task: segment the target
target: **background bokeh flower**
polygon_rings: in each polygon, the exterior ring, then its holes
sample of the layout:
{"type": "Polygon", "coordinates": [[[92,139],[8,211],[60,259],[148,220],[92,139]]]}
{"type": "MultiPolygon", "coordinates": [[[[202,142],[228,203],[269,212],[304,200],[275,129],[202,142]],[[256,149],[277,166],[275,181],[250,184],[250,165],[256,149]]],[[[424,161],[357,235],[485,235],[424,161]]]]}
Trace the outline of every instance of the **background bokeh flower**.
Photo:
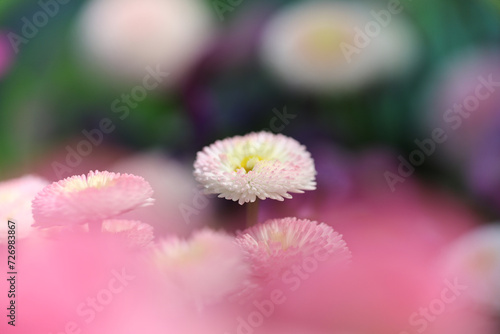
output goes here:
{"type": "Polygon", "coordinates": [[[79,54],[99,71],[103,71],[116,79],[142,80],[147,73],[148,66],[155,72],[158,68],[169,73],[162,86],[171,85],[182,78],[201,54],[212,36],[213,32],[213,20],[206,5],[202,1],[196,0],[179,1],[167,0],[96,0],[89,1],[82,13],[77,26],[76,38],[78,42],[79,54]]]}
{"type": "Polygon", "coordinates": [[[500,287],[499,283],[500,279],[500,231],[498,225],[493,224],[480,227],[471,231],[457,240],[446,249],[444,251],[441,259],[444,274],[449,276],[453,275],[460,278],[461,281],[468,286],[467,295],[481,305],[485,305],[493,308],[497,314],[500,310],[500,305],[499,301],[500,287]]]}
{"type": "Polygon", "coordinates": [[[374,16],[370,14],[374,7],[355,2],[305,1],[286,8],[276,14],[264,30],[261,49],[262,61],[281,79],[288,85],[295,89],[322,93],[331,93],[357,90],[382,79],[386,79],[405,72],[414,64],[419,53],[419,42],[411,23],[399,17],[386,17],[382,23],[376,21],[374,16]],[[367,28],[370,22],[374,23],[375,27],[367,28]]]}
{"type": "Polygon", "coordinates": [[[495,114],[495,118],[488,121],[488,125],[483,130],[475,148],[471,154],[471,159],[466,162],[464,173],[467,185],[471,190],[475,194],[486,202],[491,205],[494,210],[498,210],[500,201],[500,175],[499,171],[500,163],[500,159],[497,153],[500,143],[500,117],[495,114]]]}
{"type": "Polygon", "coordinates": [[[500,54],[498,49],[490,47],[488,48],[473,48],[456,53],[442,65],[435,75],[428,94],[429,101],[425,108],[424,121],[427,129],[433,129],[439,127],[445,129],[447,133],[447,141],[442,144],[443,160],[448,161],[453,160],[463,168],[471,158],[484,134],[491,122],[498,118],[498,111],[500,107],[500,92],[499,88],[500,76],[500,69],[498,61],[500,54]]]}
{"type": "Polygon", "coordinates": [[[13,57],[13,55],[10,49],[10,45],[8,42],[7,34],[1,31],[0,32],[0,79],[9,67],[13,57]]]}

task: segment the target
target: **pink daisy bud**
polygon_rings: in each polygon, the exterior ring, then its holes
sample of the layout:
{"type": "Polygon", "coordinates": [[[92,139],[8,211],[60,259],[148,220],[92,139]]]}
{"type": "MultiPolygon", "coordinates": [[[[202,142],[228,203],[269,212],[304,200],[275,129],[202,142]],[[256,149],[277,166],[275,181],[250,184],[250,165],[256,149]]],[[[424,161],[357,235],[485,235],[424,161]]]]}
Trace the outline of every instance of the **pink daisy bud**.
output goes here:
{"type": "Polygon", "coordinates": [[[15,224],[15,234],[16,238],[22,238],[27,236],[33,229],[31,226],[33,222],[31,210],[31,202],[37,193],[47,185],[48,181],[32,175],[28,175],[20,178],[0,182],[0,217],[1,221],[0,228],[0,244],[7,243],[7,239],[9,229],[7,225],[7,220],[12,220],[15,224]]]}
{"type": "Polygon", "coordinates": [[[178,288],[187,299],[193,301],[199,306],[205,303],[215,302],[221,298],[228,295],[242,287],[249,274],[249,269],[244,260],[244,254],[235,242],[235,238],[222,232],[216,232],[205,229],[195,233],[189,241],[175,238],[164,240],[157,244],[153,251],[153,260],[162,273],[166,275],[170,283],[178,288]]]}
{"type": "Polygon", "coordinates": [[[340,234],[336,232],[326,224],[308,220],[287,217],[289,218],[273,219],[252,227],[240,233],[237,237],[237,241],[244,251],[248,260],[252,266],[254,277],[259,280],[268,281],[281,278],[284,271],[295,265],[306,266],[306,261],[314,261],[316,266],[321,262],[333,260],[346,263],[351,258],[351,254],[340,234]]]}
{"type": "Polygon", "coordinates": [[[32,203],[33,215],[35,222],[34,226],[46,227],[60,225],[75,225],[96,222],[101,222],[142,206],[152,205],[154,200],[150,197],[153,192],[151,186],[142,178],[134,175],[95,171],[91,171],[88,175],[73,176],[51,184],[38,193],[32,203]]]}
{"type": "Polygon", "coordinates": [[[196,180],[204,186],[206,194],[219,194],[219,197],[237,201],[241,204],[248,202],[254,202],[257,198],[262,199],[269,198],[282,201],[286,198],[293,198],[289,193],[301,193],[305,190],[315,190],[316,186],[315,178],[316,172],[313,159],[308,151],[294,139],[278,134],[260,132],[225,139],[214,143],[200,151],[194,164],[194,173],[196,180]]]}

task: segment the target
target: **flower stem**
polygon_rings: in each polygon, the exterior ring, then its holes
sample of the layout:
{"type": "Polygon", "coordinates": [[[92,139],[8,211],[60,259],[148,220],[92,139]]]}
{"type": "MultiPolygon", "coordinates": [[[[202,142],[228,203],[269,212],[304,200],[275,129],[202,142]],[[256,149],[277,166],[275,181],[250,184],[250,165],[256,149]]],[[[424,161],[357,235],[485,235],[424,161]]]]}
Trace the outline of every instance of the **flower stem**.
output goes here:
{"type": "Polygon", "coordinates": [[[256,225],[258,222],[259,205],[260,201],[261,200],[257,199],[253,202],[249,202],[246,206],[247,206],[246,211],[247,209],[246,218],[246,226],[249,227],[256,225]]]}

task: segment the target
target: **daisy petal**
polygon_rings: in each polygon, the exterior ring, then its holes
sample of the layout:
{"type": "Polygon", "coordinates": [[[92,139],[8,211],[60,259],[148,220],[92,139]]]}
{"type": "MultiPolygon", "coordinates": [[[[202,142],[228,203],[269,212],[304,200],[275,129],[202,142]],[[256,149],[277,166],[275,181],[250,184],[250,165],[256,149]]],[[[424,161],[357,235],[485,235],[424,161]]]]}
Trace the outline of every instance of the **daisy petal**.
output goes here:
{"type": "Polygon", "coordinates": [[[95,171],[91,171],[88,175],[73,176],[51,184],[38,193],[32,203],[33,215],[35,222],[34,226],[47,227],[61,225],[76,225],[96,221],[101,221],[112,218],[142,206],[152,205],[154,200],[150,197],[153,192],[151,186],[142,178],[134,175],[95,171]]]}

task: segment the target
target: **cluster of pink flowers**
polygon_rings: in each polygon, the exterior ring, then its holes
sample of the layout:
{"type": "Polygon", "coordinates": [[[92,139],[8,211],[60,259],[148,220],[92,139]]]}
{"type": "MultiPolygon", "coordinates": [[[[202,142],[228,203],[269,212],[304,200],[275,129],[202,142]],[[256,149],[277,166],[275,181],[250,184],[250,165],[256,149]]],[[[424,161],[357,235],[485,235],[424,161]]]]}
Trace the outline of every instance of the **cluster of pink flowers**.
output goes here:
{"type": "MultiPolygon", "coordinates": [[[[31,233],[17,244],[21,259],[16,269],[20,278],[16,327],[17,333],[207,333],[211,334],[290,333],[301,334],[320,333],[401,332],[414,325],[406,319],[419,320],[419,306],[430,304],[452,280],[451,275],[467,271],[476,283],[487,270],[491,285],[497,287],[494,274],[500,266],[498,247],[493,248],[497,235],[490,234],[490,252],[479,260],[481,267],[465,267],[467,249],[458,244],[439,260],[449,264],[437,270],[428,264],[427,248],[413,245],[409,240],[428,241],[439,237],[425,230],[426,222],[422,218],[422,229],[406,229],[407,224],[393,224],[394,215],[381,215],[370,225],[365,224],[363,212],[358,212],[347,220],[361,230],[356,234],[351,226],[345,225],[354,247],[349,246],[331,224],[303,218],[281,217],[265,220],[236,233],[205,227],[195,230],[187,237],[169,235],[154,239],[153,227],[142,221],[123,219],[122,214],[154,204],[152,187],[144,178],[129,174],[92,171],[86,175],[74,176],[52,183],[30,176],[0,184],[0,203],[16,203],[7,218],[32,229],[31,233]],[[23,196],[13,196],[18,189],[23,190],[23,196]],[[25,212],[33,213],[33,220],[27,219],[25,212]],[[21,203],[32,202],[32,209],[21,203]]],[[[268,198],[283,200],[287,193],[314,189],[316,185],[314,162],[305,148],[292,139],[279,135],[260,133],[223,140],[203,150],[195,163],[195,175],[208,193],[218,193],[227,198],[241,203],[268,198]],[[280,192],[274,192],[273,181],[280,183],[280,192]],[[267,179],[264,183],[257,182],[261,176],[267,179]]],[[[429,333],[456,333],[462,327],[475,333],[490,334],[493,327],[479,314],[468,312],[479,300],[472,294],[449,306],[451,313],[424,324],[429,333]]],[[[471,242],[479,246],[482,237],[480,233],[471,242]]],[[[0,289],[7,292],[7,281],[1,280],[0,289]]],[[[4,320],[0,325],[1,330],[12,328],[4,320]]],[[[378,197],[377,211],[384,206],[378,197]]],[[[7,247],[0,242],[0,250],[3,254],[7,247]]],[[[322,217],[334,217],[331,212],[322,217]]],[[[232,222],[219,224],[229,227],[232,222]]]]}

